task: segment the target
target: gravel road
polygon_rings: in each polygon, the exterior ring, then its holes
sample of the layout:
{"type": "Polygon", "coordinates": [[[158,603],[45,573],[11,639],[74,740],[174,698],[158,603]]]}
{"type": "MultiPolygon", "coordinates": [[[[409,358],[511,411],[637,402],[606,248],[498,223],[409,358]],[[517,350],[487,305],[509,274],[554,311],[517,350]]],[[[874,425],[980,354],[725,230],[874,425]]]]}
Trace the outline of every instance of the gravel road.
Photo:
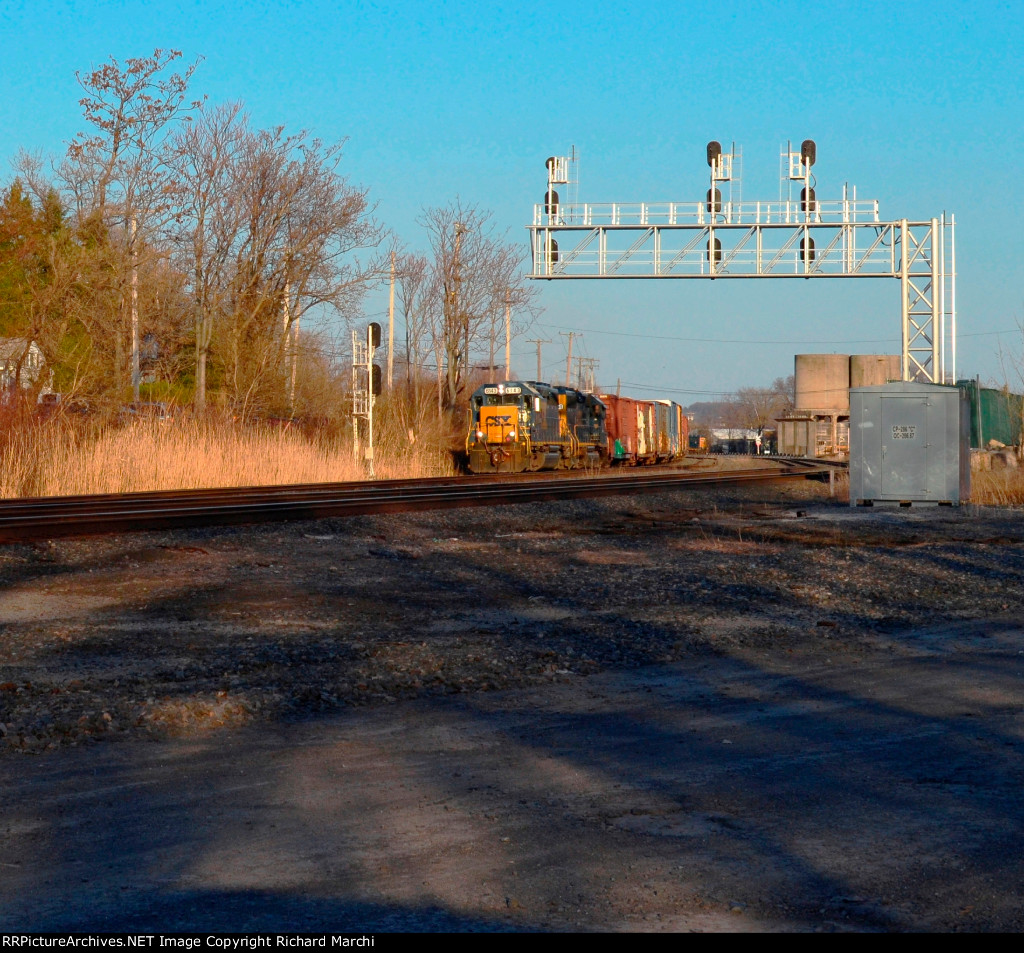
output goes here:
{"type": "Polygon", "coordinates": [[[850,509],[809,483],[509,507],[70,540],[0,550],[0,929],[251,930],[1021,930],[1024,874],[1024,612],[1024,511],[985,508],[850,509]]]}

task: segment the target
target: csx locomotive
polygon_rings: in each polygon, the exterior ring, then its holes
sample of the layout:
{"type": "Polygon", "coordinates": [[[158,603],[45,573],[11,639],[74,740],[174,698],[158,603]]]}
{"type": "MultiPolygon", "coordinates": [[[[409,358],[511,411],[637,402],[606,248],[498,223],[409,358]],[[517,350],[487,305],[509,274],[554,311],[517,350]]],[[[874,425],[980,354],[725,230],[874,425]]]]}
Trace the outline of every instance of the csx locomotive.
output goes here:
{"type": "Polygon", "coordinates": [[[471,424],[466,446],[470,470],[476,473],[525,471],[602,466],[607,463],[607,439],[605,427],[605,405],[595,396],[570,388],[532,381],[521,381],[483,385],[472,395],[470,403],[471,424]]]}
{"type": "Polygon", "coordinates": [[[485,384],[472,395],[470,405],[470,428],[466,443],[469,468],[474,473],[511,472],[605,466],[611,463],[627,465],[669,462],[685,455],[688,443],[687,418],[678,404],[665,400],[648,401],[610,395],[600,397],[570,388],[532,381],[485,384]]]}

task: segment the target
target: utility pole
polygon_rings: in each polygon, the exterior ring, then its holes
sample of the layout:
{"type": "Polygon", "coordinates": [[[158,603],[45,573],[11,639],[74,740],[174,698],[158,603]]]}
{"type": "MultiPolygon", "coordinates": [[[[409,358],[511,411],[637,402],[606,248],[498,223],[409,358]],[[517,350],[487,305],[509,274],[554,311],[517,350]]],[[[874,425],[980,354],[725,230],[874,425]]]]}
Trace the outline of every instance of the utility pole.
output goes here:
{"type": "Polygon", "coordinates": [[[495,327],[496,323],[494,315],[492,313],[490,323],[489,346],[489,381],[494,381],[494,362],[495,340],[495,327]]]}
{"type": "Polygon", "coordinates": [[[599,363],[598,359],[579,357],[578,362],[577,385],[580,390],[592,393],[595,389],[595,370],[599,363]]]}
{"type": "Polygon", "coordinates": [[[291,315],[290,280],[286,279],[284,291],[283,328],[285,347],[286,364],[289,369],[290,382],[289,387],[289,413],[294,417],[294,409],[297,373],[298,321],[298,316],[293,323],[291,315]]]}
{"type": "Polygon", "coordinates": [[[539,383],[542,379],[542,367],[541,346],[545,343],[551,343],[551,339],[530,339],[526,342],[536,344],[537,360],[537,372],[536,379],[539,383]]]}
{"type": "Polygon", "coordinates": [[[567,387],[571,386],[572,347],[573,339],[576,332],[559,332],[561,336],[568,336],[568,352],[565,379],[565,386],[567,387]]]}
{"type": "Polygon", "coordinates": [[[505,312],[505,369],[504,378],[506,382],[510,379],[511,339],[511,294],[510,289],[506,289],[505,312]]]}
{"type": "Polygon", "coordinates": [[[390,287],[389,302],[389,323],[388,346],[387,380],[388,390],[391,391],[393,380],[394,322],[395,280],[395,251],[392,249],[391,256],[390,287]]]}
{"type": "Polygon", "coordinates": [[[140,345],[138,303],[138,277],[136,244],[137,222],[133,214],[130,225],[132,265],[131,282],[131,343],[132,353],[131,357],[132,365],[131,373],[132,379],[133,399],[137,404],[140,399],[140,384],[141,380],[140,361],[140,345]]]}
{"type": "MultiPolygon", "coordinates": [[[[459,311],[459,286],[461,282],[460,265],[461,238],[467,228],[460,222],[455,222],[455,240],[453,270],[453,294],[454,298],[453,319],[458,334],[458,323],[462,320],[459,311]]],[[[462,354],[462,362],[464,369],[464,375],[468,380],[469,364],[469,322],[467,314],[464,324],[464,342],[462,354]]],[[[453,377],[449,368],[449,377],[451,385],[450,401],[454,403],[458,386],[458,366],[453,377]]]]}
{"type": "Polygon", "coordinates": [[[435,355],[437,378],[438,419],[443,420],[443,390],[444,392],[442,369],[441,346],[441,339],[439,335],[435,343],[435,355]]]}

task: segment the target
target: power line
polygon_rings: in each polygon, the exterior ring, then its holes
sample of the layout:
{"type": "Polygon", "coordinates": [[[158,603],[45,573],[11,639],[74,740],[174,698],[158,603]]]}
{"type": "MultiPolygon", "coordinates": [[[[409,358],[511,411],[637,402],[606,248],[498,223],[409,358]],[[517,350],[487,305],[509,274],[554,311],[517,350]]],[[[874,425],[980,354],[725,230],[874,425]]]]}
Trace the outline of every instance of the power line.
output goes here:
{"type": "Polygon", "coordinates": [[[731,396],[737,392],[733,391],[714,391],[687,389],[683,388],[654,386],[642,384],[634,382],[621,381],[621,386],[627,386],[636,390],[660,393],[669,393],[701,396],[722,397],[726,397],[731,396]]]}
{"type": "MultiPolygon", "coordinates": [[[[537,325],[565,332],[571,331],[575,333],[599,334],[626,337],[642,340],[662,340],[692,343],[708,343],[740,345],[745,344],[758,346],[775,345],[809,345],[813,344],[824,345],[885,343],[894,341],[894,338],[853,339],[835,340],[749,340],[702,338],[620,332],[551,325],[538,322],[537,325]]],[[[1020,328],[995,331],[964,333],[957,334],[959,338],[989,336],[1004,334],[1020,334],[1020,328]]]]}

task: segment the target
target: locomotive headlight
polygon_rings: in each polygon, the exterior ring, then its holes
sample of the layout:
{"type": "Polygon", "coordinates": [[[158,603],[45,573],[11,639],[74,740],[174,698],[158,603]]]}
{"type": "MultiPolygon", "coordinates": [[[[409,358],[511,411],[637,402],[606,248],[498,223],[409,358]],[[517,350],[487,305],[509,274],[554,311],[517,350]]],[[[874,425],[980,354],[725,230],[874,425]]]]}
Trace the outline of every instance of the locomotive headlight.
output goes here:
{"type": "Polygon", "coordinates": [[[484,435],[483,431],[478,429],[476,432],[476,437],[478,440],[482,440],[484,435]]]}
{"type": "Polygon", "coordinates": [[[514,429],[509,432],[509,433],[506,440],[513,441],[515,440],[515,431],[514,429]]]}

